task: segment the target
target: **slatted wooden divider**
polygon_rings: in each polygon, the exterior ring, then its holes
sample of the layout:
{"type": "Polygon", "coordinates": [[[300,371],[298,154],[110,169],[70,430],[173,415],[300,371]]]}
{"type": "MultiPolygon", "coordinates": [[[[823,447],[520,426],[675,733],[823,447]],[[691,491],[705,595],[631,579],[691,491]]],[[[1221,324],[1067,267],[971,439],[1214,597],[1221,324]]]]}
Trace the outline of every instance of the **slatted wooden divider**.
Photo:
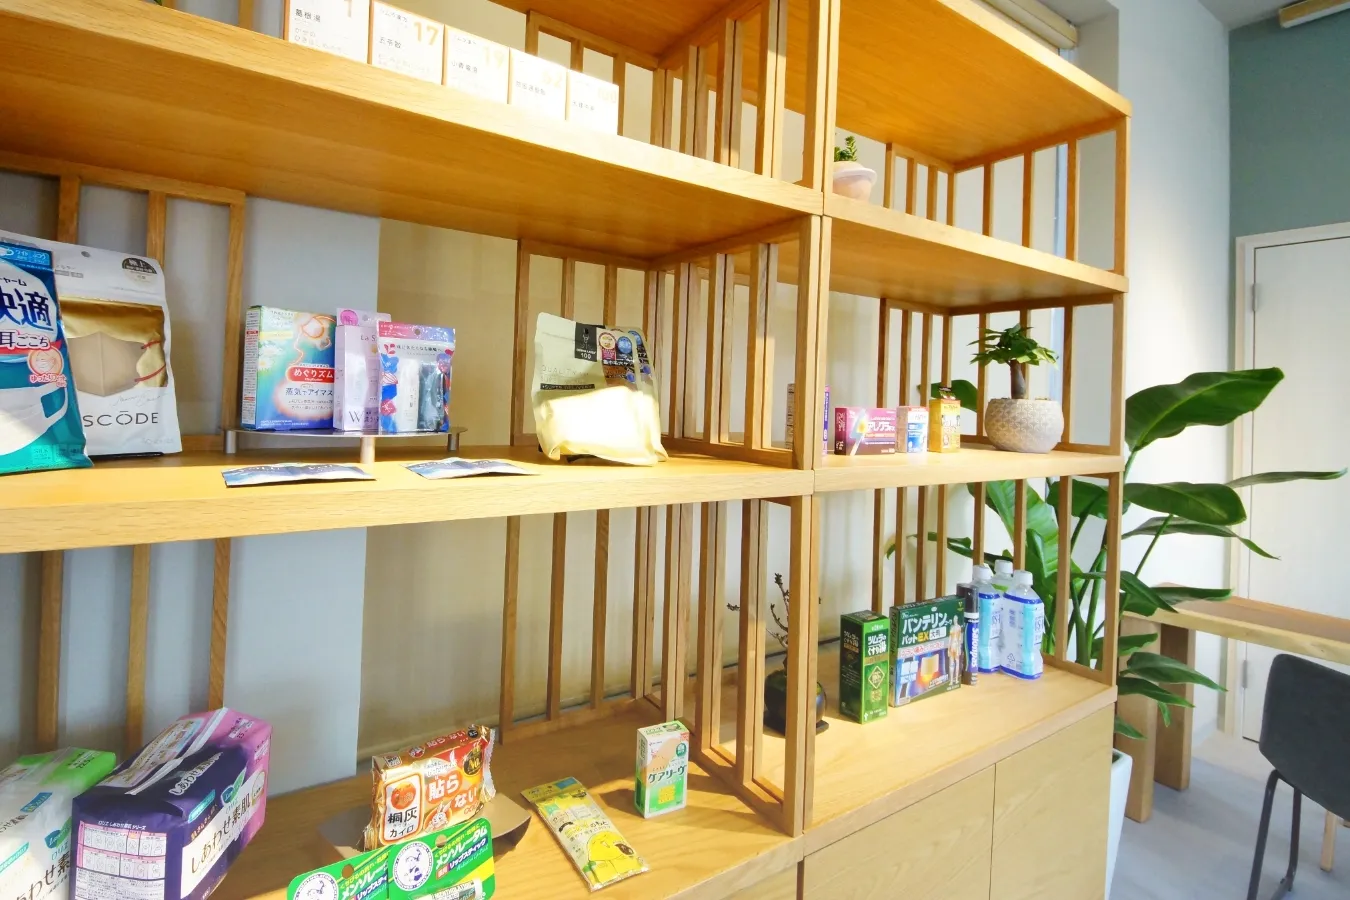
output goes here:
{"type": "MultiPolygon", "coordinates": [[[[221,393],[221,433],[183,436],[184,451],[221,451],[223,430],[237,422],[240,372],[239,342],[242,323],[244,196],[241,192],[122,171],[110,170],[4,152],[0,154],[0,170],[58,179],[56,240],[78,244],[82,186],[103,186],[147,195],[146,255],[165,265],[168,199],[180,199],[227,207],[229,211],[226,305],[224,321],[225,351],[221,393]]],[[[59,741],[60,645],[64,587],[64,551],[50,551],[40,554],[39,623],[36,742],[39,750],[55,749],[59,741]]],[[[149,544],[132,547],[126,696],[125,746],[128,752],[141,747],[144,716],[145,661],[151,577],[151,553],[149,544]]],[[[229,580],[229,540],[216,542],[212,628],[208,695],[212,705],[222,705],[229,580]]]]}

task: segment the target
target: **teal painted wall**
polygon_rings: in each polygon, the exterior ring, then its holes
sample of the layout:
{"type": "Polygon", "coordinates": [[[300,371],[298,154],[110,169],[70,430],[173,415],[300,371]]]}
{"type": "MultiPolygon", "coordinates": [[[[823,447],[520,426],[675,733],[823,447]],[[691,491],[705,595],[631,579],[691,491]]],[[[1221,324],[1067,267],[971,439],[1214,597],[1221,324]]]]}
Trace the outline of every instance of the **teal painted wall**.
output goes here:
{"type": "Polygon", "coordinates": [[[1286,30],[1281,29],[1274,18],[1230,32],[1232,232],[1236,236],[1350,221],[1350,12],[1286,30]]]}

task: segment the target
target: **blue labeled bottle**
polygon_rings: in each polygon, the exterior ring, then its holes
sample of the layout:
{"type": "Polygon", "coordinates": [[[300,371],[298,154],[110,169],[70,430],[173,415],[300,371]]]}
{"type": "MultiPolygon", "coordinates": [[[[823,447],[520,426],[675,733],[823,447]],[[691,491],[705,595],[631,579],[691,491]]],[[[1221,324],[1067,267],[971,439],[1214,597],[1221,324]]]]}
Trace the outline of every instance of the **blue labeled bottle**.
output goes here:
{"type": "Polygon", "coordinates": [[[987,565],[976,565],[973,570],[973,580],[972,589],[975,595],[975,605],[980,625],[974,637],[975,651],[974,657],[975,671],[983,673],[991,673],[999,670],[1000,660],[1000,608],[1002,593],[992,583],[993,573],[987,565]]]}

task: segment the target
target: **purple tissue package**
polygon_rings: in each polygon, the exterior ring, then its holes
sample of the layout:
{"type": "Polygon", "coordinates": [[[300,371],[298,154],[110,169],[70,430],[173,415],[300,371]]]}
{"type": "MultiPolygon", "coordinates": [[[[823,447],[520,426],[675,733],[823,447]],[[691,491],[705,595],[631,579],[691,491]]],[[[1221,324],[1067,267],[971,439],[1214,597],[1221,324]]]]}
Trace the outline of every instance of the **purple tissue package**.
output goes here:
{"type": "Polygon", "coordinates": [[[183,717],[163,731],[135,756],[73,802],[72,900],[204,900],[218,885],[233,861],[261,827],[264,818],[271,728],[266,722],[225,708],[183,717]]]}

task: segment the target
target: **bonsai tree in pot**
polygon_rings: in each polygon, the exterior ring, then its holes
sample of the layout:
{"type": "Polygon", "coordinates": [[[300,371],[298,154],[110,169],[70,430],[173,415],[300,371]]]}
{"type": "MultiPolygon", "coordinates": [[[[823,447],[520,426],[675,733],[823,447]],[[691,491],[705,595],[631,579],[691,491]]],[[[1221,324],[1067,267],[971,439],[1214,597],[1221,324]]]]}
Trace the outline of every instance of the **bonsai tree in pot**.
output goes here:
{"type": "Polygon", "coordinates": [[[1047,453],[1059,443],[1064,427],[1062,410],[1058,402],[1042,399],[1027,399],[1027,367],[1046,363],[1054,365],[1058,358],[1054,351],[1040,345],[1029,334],[1030,329],[1018,324],[1003,330],[987,329],[973,344],[980,348],[971,361],[980,366],[996,363],[1008,365],[1010,371],[1011,398],[989,400],[984,419],[985,432],[999,450],[1032,453],[1047,453]]]}
{"type": "MultiPolygon", "coordinates": [[[[764,727],[780,733],[786,732],[787,682],[786,657],[783,664],[765,676],[764,687],[764,727]]],[[[769,633],[786,653],[791,638],[788,623],[791,600],[790,593],[781,574],[775,572],[773,581],[781,596],[782,610],[780,614],[778,605],[771,601],[769,607],[773,625],[768,628],[769,633]]],[[[823,718],[826,696],[823,687],[817,682],[815,708],[817,733],[827,730],[828,724],[823,718]]],[[[728,603],[727,610],[739,612],[741,606],[728,603]]]]}
{"type": "Polygon", "coordinates": [[[846,139],[844,148],[835,147],[832,187],[835,193],[854,199],[865,201],[869,199],[877,175],[875,171],[862,165],[858,160],[858,150],[855,137],[850,135],[846,139]]]}

